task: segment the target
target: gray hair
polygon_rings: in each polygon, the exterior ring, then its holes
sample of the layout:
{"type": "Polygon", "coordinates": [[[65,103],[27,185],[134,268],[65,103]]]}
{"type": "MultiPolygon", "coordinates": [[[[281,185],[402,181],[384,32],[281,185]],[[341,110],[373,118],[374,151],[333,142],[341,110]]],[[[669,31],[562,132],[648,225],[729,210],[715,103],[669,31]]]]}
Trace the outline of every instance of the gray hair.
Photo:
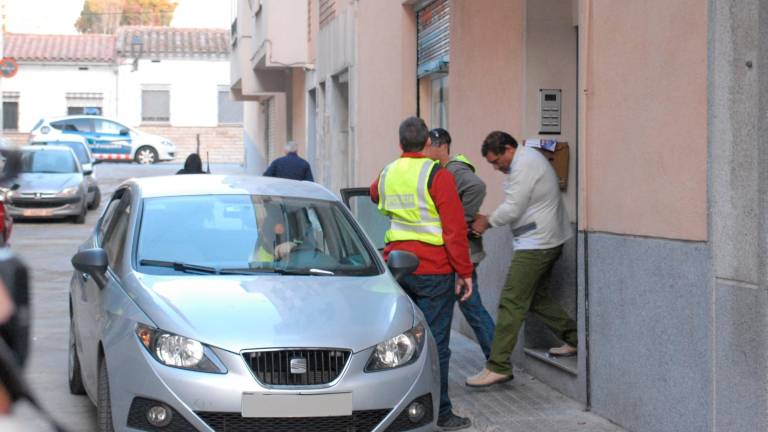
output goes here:
{"type": "Polygon", "coordinates": [[[293,153],[293,152],[297,152],[298,148],[298,147],[295,141],[287,141],[284,147],[285,151],[293,153]]]}

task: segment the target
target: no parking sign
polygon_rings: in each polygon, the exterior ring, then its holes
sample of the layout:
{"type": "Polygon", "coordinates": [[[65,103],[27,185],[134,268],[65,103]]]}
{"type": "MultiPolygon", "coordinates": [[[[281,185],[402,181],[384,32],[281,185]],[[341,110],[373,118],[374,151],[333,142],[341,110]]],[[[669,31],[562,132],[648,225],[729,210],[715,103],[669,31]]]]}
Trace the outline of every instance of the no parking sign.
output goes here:
{"type": "Polygon", "coordinates": [[[0,75],[4,78],[10,78],[16,75],[18,71],[18,65],[14,57],[4,57],[0,62],[0,75]]]}

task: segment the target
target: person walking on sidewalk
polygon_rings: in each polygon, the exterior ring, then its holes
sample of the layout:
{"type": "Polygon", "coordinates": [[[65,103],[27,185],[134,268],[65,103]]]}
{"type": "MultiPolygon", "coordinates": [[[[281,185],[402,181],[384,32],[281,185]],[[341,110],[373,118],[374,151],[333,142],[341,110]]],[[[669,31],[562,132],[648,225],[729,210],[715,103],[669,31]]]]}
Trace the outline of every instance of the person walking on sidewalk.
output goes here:
{"type": "Polygon", "coordinates": [[[536,313],[557,336],[567,343],[561,347],[549,351],[556,355],[572,355],[576,353],[577,335],[576,324],[539,284],[544,276],[549,273],[562,252],[563,244],[572,236],[570,224],[560,194],[557,176],[547,159],[535,149],[518,145],[515,139],[505,132],[496,131],[489,134],[482,145],[481,153],[496,170],[508,175],[505,187],[505,200],[489,217],[478,216],[472,226],[473,232],[482,233],[488,228],[508,225],[512,226],[514,253],[506,282],[502,291],[490,358],[481,372],[467,379],[466,384],[472,387],[483,387],[511,380],[513,375],[510,357],[517,341],[518,333],[528,310],[536,313]]]}
{"type": "Polygon", "coordinates": [[[299,180],[314,181],[311,169],[309,163],[298,155],[298,149],[295,141],[288,141],[284,147],[286,155],[276,159],[271,163],[263,175],[269,177],[276,177],[295,180],[299,180]]]}
{"type": "Polygon", "coordinates": [[[472,265],[468,254],[467,229],[463,216],[463,212],[452,174],[424,155],[423,150],[429,143],[428,130],[424,121],[416,117],[404,119],[399,128],[399,138],[402,151],[401,157],[387,165],[370,187],[371,198],[381,212],[390,218],[390,226],[385,235],[384,258],[393,250],[409,251],[419,257],[419,265],[413,274],[403,277],[399,283],[422,311],[437,345],[440,368],[440,405],[437,424],[442,430],[451,431],[471,427],[470,419],[454,415],[448,392],[448,378],[450,354],[449,344],[452,317],[457,294],[463,302],[472,295],[472,265]]]}
{"type": "MultiPolygon", "coordinates": [[[[481,206],[486,194],[486,185],[475,173],[475,168],[472,164],[463,154],[459,154],[454,157],[450,156],[451,137],[448,131],[442,128],[435,128],[430,131],[431,145],[425,147],[425,155],[431,159],[438,161],[440,165],[453,174],[464,212],[464,219],[468,225],[472,223],[481,206]]],[[[491,347],[495,326],[493,319],[483,305],[478,287],[476,267],[485,256],[483,248],[482,237],[477,235],[470,235],[468,239],[470,248],[470,256],[474,269],[472,273],[473,290],[471,295],[466,301],[459,304],[459,308],[473,331],[486,359],[490,357],[491,347]]]]}

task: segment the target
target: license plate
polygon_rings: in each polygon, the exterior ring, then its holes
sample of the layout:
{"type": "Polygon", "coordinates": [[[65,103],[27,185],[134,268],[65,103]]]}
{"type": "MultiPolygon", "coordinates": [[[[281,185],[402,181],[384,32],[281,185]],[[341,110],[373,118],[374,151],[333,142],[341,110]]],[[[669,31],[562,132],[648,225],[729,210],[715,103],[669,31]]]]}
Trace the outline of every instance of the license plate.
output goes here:
{"type": "Polygon", "coordinates": [[[31,217],[34,217],[45,216],[49,214],[47,209],[26,209],[22,211],[23,216],[31,217]]]}
{"type": "Polygon", "coordinates": [[[350,416],[352,412],[352,393],[314,394],[276,394],[244,393],[242,397],[242,417],[314,417],[337,416],[350,416]]]}

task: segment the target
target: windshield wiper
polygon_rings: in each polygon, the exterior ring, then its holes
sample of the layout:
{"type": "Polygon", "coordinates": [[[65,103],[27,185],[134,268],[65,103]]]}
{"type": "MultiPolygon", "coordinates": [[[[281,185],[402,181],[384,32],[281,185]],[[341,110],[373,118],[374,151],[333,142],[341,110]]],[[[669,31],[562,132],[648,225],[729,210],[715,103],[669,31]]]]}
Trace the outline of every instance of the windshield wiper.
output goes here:
{"type": "Polygon", "coordinates": [[[219,274],[256,274],[273,273],[285,275],[323,276],[333,276],[334,272],[327,270],[314,268],[304,269],[289,269],[278,267],[260,267],[258,268],[228,268],[219,270],[219,274]]]}
{"type": "Polygon", "coordinates": [[[211,267],[185,263],[168,261],[154,260],[142,259],[144,260],[140,260],[139,264],[145,266],[158,267],[171,268],[176,271],[190,273],[195,272],[209,274],[219,274],[219,271],[215,268],[211,267]]]}

